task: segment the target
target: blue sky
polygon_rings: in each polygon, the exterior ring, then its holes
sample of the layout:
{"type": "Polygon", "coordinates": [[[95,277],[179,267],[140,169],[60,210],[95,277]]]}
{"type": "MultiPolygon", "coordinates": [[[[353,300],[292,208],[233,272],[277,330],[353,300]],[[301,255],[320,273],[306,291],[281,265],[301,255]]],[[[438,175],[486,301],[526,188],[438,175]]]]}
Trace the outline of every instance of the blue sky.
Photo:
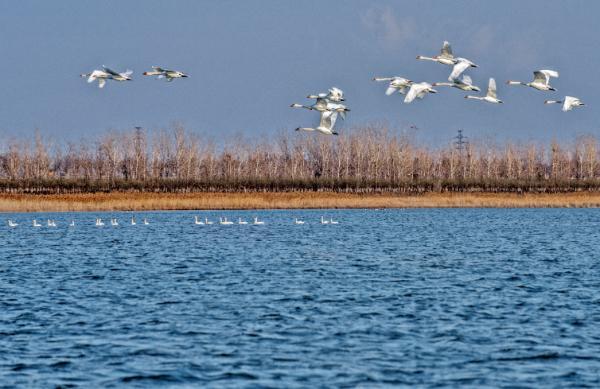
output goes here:
{"type": "Polygon", "coordinates": [[[350,1],[35,1],[4,1],[0,19],[0,70],[4,76],[0,90],[0,136],[9,136],[32,133],[37,127],[44,136],[58,140],[79,140],[112,129],[125,129],[140,125],[150,129],[167,128],[177,121],[195,132],[209,134],[217,140],[239,134],[252,138],[315,123],[317,114],[287,107],[293,102],[304,102],[307,94],[324,90],[333,85],[344,89],[351,112],[343,128],[382,123],[401,130],[415,124],[418,138],[430,144],[443,144],[461,128],[472,138],[545,142],[552,138],[573,139],[576,134],[600,134],[599,111],[600,91],[589,87],[599,85],[600,42],[597,17],[600,13],[600,2],[584,1],[350,1]],[[414,59],[417,54],[432,55],[438,52],[443,40],[451,41],[455,55],[467,57],[481,66],[468,72],[483,90],[490,75],[496,78],[504,105],[491,105],[464,99],[461,91],[446,88],[411,105],[402,104],[401,95],[384,96],[385,86],[371,81],[372,76],[401,75],[417,81],[445,81],[451,68],[414,59]],[[134,82],[124,83],[109,82],[102,90],[78,77],[104,64],[119,70],[134,69],[134,82]],[[545,93],[522,87],[506,87],[506,79],[531,80],[533,69],[558,69],[561,78],[552,81],[559,92],[545,93]],[[140,75],[153,64],[187,71],[192,78],[167,83],[140,75]],[[566,94],[578,96],[589,105],[577,111],[562,114],[560,107],[541,104],[547,98],[561,98],[566,94]]]}

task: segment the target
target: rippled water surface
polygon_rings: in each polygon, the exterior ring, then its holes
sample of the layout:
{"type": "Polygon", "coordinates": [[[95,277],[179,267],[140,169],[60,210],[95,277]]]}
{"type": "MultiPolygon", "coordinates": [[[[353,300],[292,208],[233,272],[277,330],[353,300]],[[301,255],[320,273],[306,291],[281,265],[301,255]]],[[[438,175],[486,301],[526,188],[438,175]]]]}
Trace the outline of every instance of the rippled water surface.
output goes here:
{"type": "Polygon", "coordinates": [[[92,213],[0,216],[0,386],[150,387],[155,386],[224,387],[409,386],[600,386],[600,210],[564,210],[406,210],[362,211],[158,212],[137,215],[148,218],[151,225],[127,225],[129,215],[92,213]],[[251,219],[256,213],[266,225],[199,226],[193,224],[193,215],[251,219]],[[32,217],[57,219],[58,227],[31,228],[32,217]],[[122,226],[94,227],[94,218],[120,217],[122,226]],[[320,215],[340,220],[338,225],[320,225],[320,215]],[[9,217],[20,223],[15,229],[5,225],[9,217]],[[293,217],[303,218],[307,225],[293,225],[293,217]],[[72,218],[76,227],[67,227],[72,218]]]}

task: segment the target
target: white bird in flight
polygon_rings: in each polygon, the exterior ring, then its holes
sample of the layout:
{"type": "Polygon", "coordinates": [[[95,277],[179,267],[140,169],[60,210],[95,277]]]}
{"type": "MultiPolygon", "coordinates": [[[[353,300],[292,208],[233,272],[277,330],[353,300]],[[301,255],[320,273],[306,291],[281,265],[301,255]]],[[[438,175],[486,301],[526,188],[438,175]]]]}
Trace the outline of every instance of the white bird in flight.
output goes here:
{"type": "Polygon", "coordinates": [[[437,93],[437,91],[431,87],[433,86],[425,81],[420,83],[415,83],[411,84],[410,88],[404,100],[404,103],[411,103],[415,98],[422,99],[429,93],[437,93]]]}
{"type": "Polygon", "coordinates": [[[107,67],[103,65],[103,70],[95,70],[90,73],[79,75],[83,78],[87,78],[87,82],[91,83],[98,80],[98,87],[102,88],[106,85],[106,80],[111,79],[117,81],[132,81],[131,75],[134,73],[131,69],[121,73],[116,72],[107,67]]]}
{"type": "Polygon", "coordinates": [[[444,41],[440,54],[440,55],[429,57],[419,55],[419,56],[415,57],[420,60],[427,60],[437,62],[442,64],[451,66],[455,64],[456,60],[453,55],[451,47],[448,41],[444,41]]]}
{"type": "Polygon", "coordinates": [[[324,98],[318,98],[315,104],[309,106],[295,103],[291,104],[290,107],[295,108],[302,108],[310,110],[315,110],[321,112],[328,111],[340,113],[341,118],[345,120],[345,114],[351,110],[341,103],[333,103],[324,98]]]}
{"type": "Polygon", "coordinates": [[[335,102],[340,102],[345,100],[343,96],[344,92],[340,89],[336,87],[333,87],[328,90],[328,93],[321,93],[314,95],[308,95],[307,98],[314,99],[324,98],[330,101],[335,102]]]}
{"type": "Polygon", "coordinates": [[[190,76],[180,71],[167,69],[155,66],[152,66],[153,71],[148,71],[143,73],[143,75],[148,76],[155,76],[159,79],[165,78],[169,82],[176,78],[186,78],[190,76]]]}
{"type": "Polygon", "coordinates": [[[319,124],[316,128],[312,128],[302,127],[296,128],[296,131],[310,131],[308,132],[316,131],[326,135],[340,135],[333,130],[338,114],[337,112],[328,111],[324,111],[320,113],[320,120],[319,124]]]}
{"type": "Polygon", "coordinates": [[[543,103],[548,104],[563,104],[562,109],[563,112],[571,111],[572,109],[576,107],[585,106],[585,104],[578,98],[570,96],[565,96],[565,97],[562,101],[560,100],[547,100],[543,103]]]}
{"type": "Polygon", "coordinates": [[[457,79],[451,80],[454,82],[447,82],[433,83],[432,86],[448,86],[456,88],[465,91],[475,91],[479,92],[480,88],[472,84],[472,80],[470,76],[464,75],[461,79],[457,79]]]}
{"type": "Polygon", "coordinates": [[[464,97],[467,99],[472,99],[485,101],[490,103],[499,104],[504,102],[500,100],[497,97],[497,92],[496,83],[494,78],[490,78],[489,81],[487,93],[484,97],[468,95],[464,97]]]}
{"type": "Polygon", "coordinates": [[[393,76],[395,77],[377,77],[373,78],[374,81],[381,82],[389,82],[388,87],[385,93],[387,96],[391,95],[397,91],[401,94],[406,94],[413,82],[411,80],[401,77],[393,76]]]}
{"type": "Polygon", "coordinates": [[[541,91],[557,91],[549,83],[551,78],[559,78],[559,73],[553,70],[537,70],[533,72],[534,76],[534,81],[527,83],[519,81],[513,81],[511,80],[507,81],[507,84],[512,85],[519,85],[528,86],[541,91]]]}
{"type": "Polygon", "coordinates": [[[475,68],[479,66],[470,61],[464,58],[457,58],[456,61],[457,61],[454,66],[452,71],[448,78],[449,81],[453,81],[457,79],[464,71],[470,67],[474,67],[475,68]]]}

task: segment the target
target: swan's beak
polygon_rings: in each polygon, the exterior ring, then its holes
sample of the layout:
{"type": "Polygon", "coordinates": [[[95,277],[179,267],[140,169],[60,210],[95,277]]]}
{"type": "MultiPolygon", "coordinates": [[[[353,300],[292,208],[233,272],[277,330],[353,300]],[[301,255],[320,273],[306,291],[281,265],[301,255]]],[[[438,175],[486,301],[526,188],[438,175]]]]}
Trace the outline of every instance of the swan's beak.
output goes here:
{"type": "Polygon", "coordinates": [[[183,79],[184,78],[188,78],[189,76],[186,74],[182,74],[183,79]]]}
{"type": "Polygon", "coordinates": [[[556,91],[556,89],[552,87],[550,87],[549,90],[552,91],[556,91]]]}
{"type": "Polygon", "coordinates": [[[478,68],[478,65],[474,64],[471,64],[471,67],[478,68]]]}
{"type": "Polygon", "coordinates": [[[438,91],[433,89],[432,90],[431,88],[430,93],[438,93],[438,91]]]}

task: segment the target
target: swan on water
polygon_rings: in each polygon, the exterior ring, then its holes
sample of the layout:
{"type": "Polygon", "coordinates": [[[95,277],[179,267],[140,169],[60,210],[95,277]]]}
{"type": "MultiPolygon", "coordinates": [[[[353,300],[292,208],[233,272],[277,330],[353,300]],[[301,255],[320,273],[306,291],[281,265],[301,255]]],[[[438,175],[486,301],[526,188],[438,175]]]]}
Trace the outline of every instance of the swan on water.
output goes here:
{"type": "Polygon", "coordinates": [[[297,218],[294,219],[294,224],[298,225],[302,225],[306,223],[302,220],[300,220],[297,218]]]}
{"type": "Polygon", "coordinates": [[[98,226],[104,226],[105,224],[102,220],[101,218],[97,218],[96,221],[95,225],[98,226]]]}
{"type": "Polygon", "coordinates": [[[469,95],[465,96],[466,99],[472,99],[485,101],[491,103],[498,104],[504,102],[497,98],[497,92],[496,83],[494,79],[495,78],[490,78],[486,96],[482,97],[469,95]]]}
{"type": "Polygon", "coordinates": [[[48,219],[47,222],[48,227],[56,227],[56,222],[54,220],[50,219],[48,219]]]}
{"type": "Polygon", "coordinates": [[[329,224],[329,220],[325,220],[323,216],[321,216],[321,218],[320,223],[323,224],[329,224]]]}
{"type": "Polygon", "coordinates": [[[404,103],[411,103],[415,98],[422,99],[429,93],[437,93],[437,91],[431,87],[433,86],[425,81],[420,83],[413,83],[410,88],[404,100],[404,103]]]}
{"type": "Polygon", "coordinates": [[[330,111],[324,111],[320,113],[320,120],[319,124],[316,128],[312,128],[302,127],[296,128],[296,131],[316,131],[326,135],[339,135],[337,132],[333,131],[337,117],[338,113],[330,111]]]}
{"type": "Polygon", "coordinates": [[[578,98],[570,96],[564,96],[566,97],[562,100],[547,100],[543,103],[548,104],[563,104],[562,109],[563,112],[571,111],[574,108],[586,105],[578,98]]]}
{"type": "Polygon", "coordinates": [[[135,225],[137,224],[136,220],[134,216],[132,216],[130,221],[131,225],[135,225]]]}
{"type": "Polygon", "coordinates": [[[143,73],[143,75],[148,76],[157,76],[158,80],[164,78],[169,82],[176,78],[186,78],[190,76],[180,71],[167,69],[155,66],[152,66],[153,71],[148,71],[143,73]]]}
{"type": "Polygon", "coordinates": [[[442,64],[451,66],[455,64],[456,60],[453,55],[451,47],[448,41],[444,41],[442,48],[439,55],[431,57],[428,57],[420,55],[415,58],[421,60],[425,60],[437,62],[442,64]]]}
{"type": "Polygon", "coordinates": [[[194,223],[197,225],[204,225],[205,223],[197,218],[199,217],[197,216],[193,217],[195,218],[194,223]]]}
{"type": "Polygon", "coordinates": [[[337,221],[335,221],[331,218],[330,217],[329,224],[339,224],[339,222],[337,221]]]}
{"type": "Polygon", "coordinates": [[[75,226],[75,222],[76,221],[72,220],[69,225],[70,227],[74,227],[75,226]]]}
{"type": "Polygon", "coordinates": [[[42,227],[42,224],[40,223],[35,219],[34,219],[32,224],[34,228],[35,227],[42,227]]]}
{"type": "Polygon", "coordinates": [[[14,222],[15,221],[9,219],[8,222],[8,226],[11,227],[17,227],[18,225],[18,223],[14,222]]]}
{"type": "Polygon", "coordinates": [[[212,225],[213,223],[213,222],[208,220],[208,218],[205,218],[205,224],[208,225],[212,225]]]}
{"type": "Polygon", "coordinates": [[[231,221],[227,220],[227,219],[225,216],[224,218],[220,218],[219,224],[224,225],[230,225],[235,224],[231,221]]]}
{"type": "Polygon", "coordinates": [[[126,70],[125,72],[119,73],[103,65],[103,70],[95,70],[90,73],[83,74],[79,75],[83,78],[87,78],[87,82],[91,83],[97,80],[99,88],[103,88],[107,80],[111,79],[115,81],[130,81],[132,80],[131,76],[134,72],[131,70],[126,70]]]}
{"type": "Polygon", "coordinates": [[[406,94],[413,82],[411,80],[401,77],[393,76],[395,77],[377,77],[373,78],[373,81],[382,82],[389,82],[388,86],[385,93],[387,96],[391,95],[397,91],[401,94],[406,94]]]}
{"type": "Polygon", "coordinates": [[[238,224],[241,225],[246,225],[249,223],[246,221],[242,220],[241,216],[238,220],[238,224]]]}
{"type": "Polygon", "coordinates": [[[149,225],[150,224],[146,218],[143,219],[143,224],[145,225],[149,225]]]}
{"type": "Polygon", "coordinates": [[[328,90],[328,93],[320,93],[313,95],[308,95],[307,98],[312,99],[316,99],[323,98],[333,102],[338,102],[345,101],[343,94],[344,94],[342,90],[336,87],[333,87],[328,90]]]}
{"type": "Polygon", "coordinates": [[[434,83],[431,85],[435,87],[438,86],[448,86],[456,88],[465,91],[475,91],[479,92],[480,88],[472,84],[472,80],[470,76],[464,75],[461,79],[457,79],[451,80],[454,82],[444,82],[434,83]]]}
{"type": "Polygon", "coordinates": [[[259,221],[257,217],[254,217],[253,225],[263,225],[266,223],[263,221],[259,221]]]}
{"type": "Polygon", "coordinates": [[[557,90],[550,85],[550,78],[559,78],[559,73],[553,70],[537,70],[533,72],[534,76],[534,81],[526,83],[519,81],[514,81],[510,80],[506,82],[509,85],[519,85],[528,86],[541,91],[555,91],[557,90]]]}
{"type": "Polygon", "coordinates": [[[112,218],[111,221],[111,226],[117,226],[119,225],[117,220],[116,218],[112,218]]]}

